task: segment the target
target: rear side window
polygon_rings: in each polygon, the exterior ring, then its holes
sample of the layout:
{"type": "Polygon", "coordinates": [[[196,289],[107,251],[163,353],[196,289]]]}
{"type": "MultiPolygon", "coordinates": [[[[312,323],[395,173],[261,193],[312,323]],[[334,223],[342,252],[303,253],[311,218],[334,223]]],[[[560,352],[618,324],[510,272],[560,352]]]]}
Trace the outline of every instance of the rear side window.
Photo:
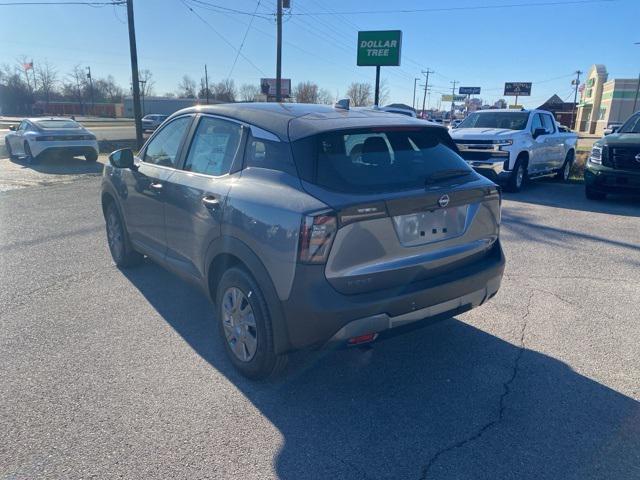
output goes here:
{"type": "Polygon", "coordinates": [[[242,137],[242,127],[238,124],[211,117],[202,117],[196,131],[184,166],[184,170],[216,176],[228,173],[235,157],[242,137]]]}
{"type": "Polygon", "coordinates": [[[331,190],[352,193],[371,193],[395,191],[424,187],[427,182],[434,178],[445,178],[448,174],[463,175],[471,173],[471,169],[457,153],[455,146],[446,132],[439,128],[406,127],[396,128],[383,128],[333,131],[294,143],[294,156],[301,178],[331,190]]]}
{"type": "Polygon", "coordinates": [[[281,142],[259,138],[250,135],[247,143],[245,155],[245,167],[256,167],[282,171],[295,175],[296,171],[291,155],[290,143],[285,142],[281,142]]]}

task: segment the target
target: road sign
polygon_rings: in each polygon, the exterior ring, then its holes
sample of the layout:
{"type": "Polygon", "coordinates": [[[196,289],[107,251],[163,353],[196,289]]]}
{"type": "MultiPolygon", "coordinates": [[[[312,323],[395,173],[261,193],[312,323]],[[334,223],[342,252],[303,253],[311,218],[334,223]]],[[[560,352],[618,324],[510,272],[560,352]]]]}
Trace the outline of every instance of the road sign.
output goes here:
{"type": "Polygon", "coordinates": [[[508,106],[509,109],[523,109],[523,105],[519,104],[513,104],[508,106]]]}
{"type": "Polygon", "coordinates": [[[482,88],[478,87],[459,87],[459,94],[462,95],[479,95],[482,88]]]}
{"type": "Polygon", "coordinates": [[[357,62],[357,66],[399,66],[401,57],[402,32],[399,30],[392,30],[388,31],[358,31],[357,62]]]}
{"type": "Polygon", "coordinates": [[[504,95],[507,96],[530,96],[531,92],[532,82],[505,82],[504,95]]]}
{"type": "MultiPolygon", "coordinates": [[[[261,93],[268,96],[268,97],[276,95],[276,78],[262,78],[260,81],[261,89],[261,93]]],[[[291,80],[282,78],[281,81],[281,93],[282,97],[289,97],[291,92],[291,80]]]]}
{"type": "Polygon", "coordinates": [[[443,94],[441,98],[442,102],[462,102],[466,100],[466,95],[461,95],[443,94]]]}

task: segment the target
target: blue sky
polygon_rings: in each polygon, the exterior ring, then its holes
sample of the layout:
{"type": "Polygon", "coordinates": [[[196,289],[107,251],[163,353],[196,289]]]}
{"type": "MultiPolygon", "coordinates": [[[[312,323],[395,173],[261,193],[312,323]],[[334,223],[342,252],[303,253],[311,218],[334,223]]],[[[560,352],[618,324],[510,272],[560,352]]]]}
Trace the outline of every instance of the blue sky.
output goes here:
{"type": "MultiPolygon", "coordinates": [[[[441,92],[451,92],[451,80],[460,81],[463,86],[482,86],[481,99],[492,102],[500,98],[505,81],[533,81],[532,96],[521,101],[525,106],[536,107],[555,92],[564,99],[571,96],[571,73],[578,69],[586,71],[592,63],[605,63],[611,78],[636,78],[640,69],[640,34],[638,27],[640,0],[617,0],[578,4],[535,6],[540,3],[564,3],[568,0],[400,0],[393,2],[377,0],[292,0],[292,14],[284,20],[283,74],[293,82],[312,80],[333,94],[343,95],[351,81],[374,81],[374,67],[356,67],[356,30],[399,29],[403,31],[402,66],[382,68],[382,76],[390,90],[390,101],[412,104],[413,79],[428,67],[436,72],[430,79],[433,91],[430,102],[434,107],[441,92]],[[460,10],[373,14],[309,15],[321,12],[341,12],[420,8],[424,9],[455,8],[460,10]],[[522,7],[504,7],[523,3],[530,5],[522,7]],[[497,8],[476,8],[500,4],[497,8]]],[[[14,63],[22,54],[36,62],[46,59],[56,66],[62,77],[76,65],[91,66],[94,77],[112,75],[123,85],[129,85],[130,73],[125,7],[45,6],[0,6],[0,63],[14,63]]],[[[250,15],[230,13],[186,0],[134,0],[140,68],[150,68],[155,80],[155,94],[175,91],[184,73],[199,81],[207,62],[211,82],[227,78],[250,21],[250,15]],[[186,8],[188,2],[208,25],[186,8]]],[[[258,83],[261,76],[275,76],[275,21],[264,17],[275,11],[275,0],[236,0],[202,0],[209,3],[245,12],[258,11],[241,51],[251,62],[240,56],[231,76],[238,86],[243,83],[258,83]]]]}

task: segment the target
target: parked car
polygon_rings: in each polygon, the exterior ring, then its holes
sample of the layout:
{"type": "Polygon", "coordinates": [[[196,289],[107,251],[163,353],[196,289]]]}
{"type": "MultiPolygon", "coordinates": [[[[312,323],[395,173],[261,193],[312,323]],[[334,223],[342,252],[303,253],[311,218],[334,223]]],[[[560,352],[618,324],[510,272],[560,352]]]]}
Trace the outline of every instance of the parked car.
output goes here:
{"type": "Polygon", "coordinates": [[[330,343],[355,345],[375,340],[381,332],[427,318],[449,317],[482,304],[498,292],[505,262],[499,238],[501,196],[496,185],[475,172],[460,158],[446,130],[417,119],[378,111],[338,109],[323,105],[250,103],[192,107],[173,114],[149,139],[135,158],[130,149],[112,152],[102,178],[102,202],[110,251],[116,264],[124,268],[140,262],[144,254],[202,288],[216,305],[217,321],[229,358],[242,374],[254,378],[267,376],[283,363],[287,351],[330,343]]]}
{"type": "Polygon", "coordinates": [[[7,152],[10,158],[23,157],[29,164],[41,159],[43,154],[53,152],[76,156],[84,156],[87,161],[92,162],[97,161],[99,149],[95,135],[78,123],[68,118],[49,117],[47,118],[31,118],[22,120],[18,126],[9,126],[10,132],[5,137],[5,144],[7,152]]]}
{"type": "Polygon", "coordinates": [[[503,184],[509,191],[519,191],[527,179],[553,175],[564,182],[568,180],[576,149],[577,137],[576,133],[560,131],[551,113],[543,110],[523,110],[505,109],[497,110],[476,111],[470,114],[451,134],[463,158],[476,170],[496,182],[503,184]]]}
{"type": "Polygon", "coordinates": [[[411,117],[417,117],[415,110],[410,108],[395,107],[391,106],[388,106],[384,107],[380,107],[379,110],[403,115],[411,117]]]}
{"type": "Polygon", "coordinates": [[[585,193],[587,198],[596,200],[605,198],[608,193],[631,193],[640,194],[640,111],[633,115],[614,133],[597,140],[594,144],[586,165],[584,174],[585,186],[585,193]]]}
{"type": "Polygon", "coordinates": [[[149,131],[153,131],[162,124],[162,122],[168,118],[168,115],[154,114],[147,114],[142,119],[142,128],[143,132],[149,131]]]}

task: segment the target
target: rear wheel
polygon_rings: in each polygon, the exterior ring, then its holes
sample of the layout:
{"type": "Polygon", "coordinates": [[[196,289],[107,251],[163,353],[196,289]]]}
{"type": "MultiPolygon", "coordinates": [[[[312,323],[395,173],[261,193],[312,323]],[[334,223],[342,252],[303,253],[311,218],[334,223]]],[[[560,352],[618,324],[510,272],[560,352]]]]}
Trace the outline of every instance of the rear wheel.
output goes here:
{"type": "Polygon", "coordinates": [[[5,147],[9,159],[12,160],[14,159],[14,156],[9,142],[5,137],[5,147]]]}
{"type": "Polygon", "coordinates": [[[593,187],[589,186],[585,186],[585,194],[587,199],[592,200],[602,200],[606,198],[606,193],[602,192],[603,191],[595,190],[593,187]]]}
{"type": "Polygon", "coordinates": [[[30,148],[29,144],[26,140],[24,143],[24,147],[25,161],[28,164],[32,164],[36,163],[39,157],[39,156],[34,157],[30,148]]]}
{"type": "Polygon", "coordinates": [[[95,152],[90,152],[92,153],[87,153],[85,156],[85,160],[88,162],[96,162],[98,158],[98,154],[95,152]]]}
{"type": "Polygon", "coordinates": [[[574,159],[574,152],[570,150],[567,154],[563,165],[561,169],[557,171],[555,178],[560,181],[567,182],[569,178],[571,169],[574,159]]]}
{"type": "Polygon", "coordinates": [[[506,189],[511,192],[519,192],[522,188],[525,182],[527,175],[527,167],[526,160],[522,157],[518,157],[515,165],[511,175],[506,185],[506,189]]]}
{"type": "Polygon", "coordinates": [[[252,276],[243,269],[235,267],[224,272],[217,286],[216,303],[219,329],[228,355],[232,363],[244,376],[255,379],[265,378],[274,375],[286,364],[286,356],[276,354],[274,350],[273,332],[269,310],[262,292],[252,276]]]}
{"type": "Polygon", "coordinates": [[[127,268],[141,263],[144,256],[132,249],[127,233],[120,215],[115,203],[112,200],[107,206],[105,214],[107,238],[110,252],[115,263],[120,268],[127,268]]]}

